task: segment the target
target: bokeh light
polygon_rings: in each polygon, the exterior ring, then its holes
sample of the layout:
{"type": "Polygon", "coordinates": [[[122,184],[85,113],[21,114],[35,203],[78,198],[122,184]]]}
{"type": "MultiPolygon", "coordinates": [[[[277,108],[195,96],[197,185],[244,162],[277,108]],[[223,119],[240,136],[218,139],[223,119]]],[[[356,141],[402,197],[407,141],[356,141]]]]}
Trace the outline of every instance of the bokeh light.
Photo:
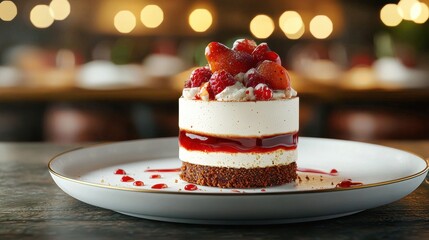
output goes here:
{"type": "Polygon", "coordinates": [[[294,11],[286,11],[280,16],[279,21],[279,25],[282,30],[286,35],[288,34],[292,35],[297,33],[303,28],[304,24],[302,19],[298,12],[294,11]]]}
{"type": "Polygon", "coordinates": [[[265,15],[257,15],[251,20],[250,25],[250,30],[253,35],[257,38],[262,39],[268,38],[273,32],[275,27],[274,22],[269,16],[265,15]]]}
{"type": "Polygon", "coordinates": [[[395,4],[386,4],[380,11],[380,18],[383,23],[387,26],[391,26],[390,27],[396,26],[400,24],[402,20],[402,18],[399,13],[398,6],[395,4]]]}
{"type": "Polygon", "coordinates": [[[162,9],[157,5],[146,5],[142,10],[140,15],[140,19],[141,21],[146,27],[151,28],[155,28],[157,27],[163,22],[164,18],[164,13],[162,9]]]}
{"type": "Polygon", "coordinates": [[[329,37],[333,30],[333,24],[330,18],[324,15],[316,15],[310,22],[310,31],[313,36],[318,39],[324,39],[328,37],[329,37]]]}
{"type": "Polygon", "coordinates": [[[305,25],[302,25],[300,29],[299,28],[298,32],[292,34],[288,33],[285,32],[285,34],[287,38],[292,40],[296,40],[301,38],[305,32],[305,25]]]}
{"type": "Polygon", "coordinates": [[[189,16],[188,22],[192,29],[196,32],[204,32],[208,30],[212,24],[213,20],[212,14],[211,14],[209,10],[203,8],[200,8],[193,10],[189,16]]]}
{"type": "Polygon", "coordinates": [[[429,16],[429,9],[427,5],[425,3],[421,2],[417,5],[414,5],[411,11],[411,16],[414,22],[419,24],[423,24],[424,23],[428,20],[429,16]]]}
{"type": "Polygon", "coordinates": [[[49,5],[51,14],[55,21],[56,20],[63,20],[68,17],[71,11],[71,7],[69,2],[66,0],[52,0],[50,4],[49,5]]]}
{"type": "Polygon", "coordinates": [[[47,28],[53,24],[54,20],[50,12],[50,7],[47,5],[37,5],[31,10],[30,15],[30,20],[33,25],[38,28],[47,28]]]}
{"type": "Polygon", "coordinates": [[[17,13],[17,6],[11,1],[4,1],[0,2],[0,19],[4,21],[10,21],[14,19],[16,17],[17,13]]]}
{"type": "Polygon", "coordinates": [[[128,33],[132,31],[136,26],[136,19],[135,15],[132,12],[125,10],[121,11],[120,11],[115,15],[114,20],[114,25],[117,30],[121,33],[128,33]]]}
{"type": "Polygon", "coordinates": [[[405,20],[412,20],[411,14],[411,10],[415,4],[419,4],[420,3],[416,0],[400,0],[398,3],[398,10],[401,17],[405,20]]]}

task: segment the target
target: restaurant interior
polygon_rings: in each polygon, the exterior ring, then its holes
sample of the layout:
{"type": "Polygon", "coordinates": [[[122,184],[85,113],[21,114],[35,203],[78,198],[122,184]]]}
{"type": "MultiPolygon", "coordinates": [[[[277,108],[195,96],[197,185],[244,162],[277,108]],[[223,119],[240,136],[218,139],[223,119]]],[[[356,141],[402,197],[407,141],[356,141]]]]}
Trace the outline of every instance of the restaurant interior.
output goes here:
{"type": "Polygon", "coordinates": [[[1,0],[0,5],[0,141],[73,143],[80,142],[116,141],[174,136],[178,134],[178,99],[181,95],[184,82],[195,67],[206,65],[204,50],[209,42],[217,41],[231,47],[235,39],[244,38],[253,39],[258,43],[265,42],[280,55],[282,64],[288,71],[300,99],[300,136],[371,141],[385,139],[428,139],[429,132],[429,0],[399,0],[358,1],[336,0],[313,1],[247,0],[88,0],[1,0]]]}

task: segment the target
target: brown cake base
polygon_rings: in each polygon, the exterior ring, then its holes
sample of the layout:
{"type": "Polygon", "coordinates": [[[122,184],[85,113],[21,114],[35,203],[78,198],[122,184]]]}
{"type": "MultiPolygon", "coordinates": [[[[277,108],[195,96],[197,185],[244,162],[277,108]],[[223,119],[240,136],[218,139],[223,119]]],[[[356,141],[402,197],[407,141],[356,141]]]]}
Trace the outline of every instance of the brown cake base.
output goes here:
{"type": "Polygon", "coordinates": [[[297,166],[295,162],[290,164],[271,167],[246,169],[247,168],[239,168],[215,167],[192,164],[187,162],[182,162],[181,172],[180,177],[185,181],[201,185],[225,188],[247,188],[266,187],[285,184],[294,181],[297,177],[297,166]]]}

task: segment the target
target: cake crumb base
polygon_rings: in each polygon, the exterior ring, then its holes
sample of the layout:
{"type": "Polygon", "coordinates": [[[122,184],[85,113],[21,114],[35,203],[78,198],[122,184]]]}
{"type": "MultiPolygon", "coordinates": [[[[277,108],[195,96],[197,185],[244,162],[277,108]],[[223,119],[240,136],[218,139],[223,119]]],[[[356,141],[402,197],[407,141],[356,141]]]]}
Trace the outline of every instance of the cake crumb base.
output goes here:
{"type": "Polygon", "coordinates": [[[248,169],[244,168],[238,168],[216,167],[193,164],[186,162],[182,162],[180,178],[183,180],[192,183],[200,185],[225,188],[248,188],[267,187],[285,184],[293,181],[298,177],[296,172],[297,168],[296,161],[287,165],[283,165],[261,168],[252,168],[248,169]]]}

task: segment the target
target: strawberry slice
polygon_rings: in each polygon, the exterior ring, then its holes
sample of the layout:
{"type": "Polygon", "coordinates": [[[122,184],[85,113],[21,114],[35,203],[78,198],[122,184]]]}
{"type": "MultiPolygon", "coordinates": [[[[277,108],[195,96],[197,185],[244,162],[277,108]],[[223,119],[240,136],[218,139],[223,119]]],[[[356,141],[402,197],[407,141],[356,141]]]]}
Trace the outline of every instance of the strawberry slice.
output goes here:
{"type": "Polygon", "coordinates": [[[265,80],[267,85],[271,88],[275,90],[284,90],[290,88],[290,78],[289,78],[287,70],[280,65],[274,62],[267,60],[266,60],[259,64],[260,65],[256,68],[256,72],[262,76],[265,80]]]}
{"type": "Polygon", "coordinates": [[[249,53],[250,55],[253,52],[257,45],[255,41],[254,40],[244,39],[237,39],[233,44],[232,50],[249,53]]]}
{"type": "Polygon", "coordinates": [[[263,61],[266,60],[272,61],[280,65],[281,65],[281,60],[278,54],[273,51],[271,51],[267,44],[268,43],[261,43],[256,47],[252,53],[253,56],[258,63],[263,61]]]}
{"type": "Polygon", "coordinates": [[[220,43],[216,42],[210,42],[206,48],[205,52],[206,58],[208,61],[210,68],[212,72],[224,70],[234,76],[235,75],[241,72],[245,72],[251,68],[255,65],[255,61],[252,55],[248,53],[244,52],[236,51],[230,49],[224,45],[220,43]]]}

